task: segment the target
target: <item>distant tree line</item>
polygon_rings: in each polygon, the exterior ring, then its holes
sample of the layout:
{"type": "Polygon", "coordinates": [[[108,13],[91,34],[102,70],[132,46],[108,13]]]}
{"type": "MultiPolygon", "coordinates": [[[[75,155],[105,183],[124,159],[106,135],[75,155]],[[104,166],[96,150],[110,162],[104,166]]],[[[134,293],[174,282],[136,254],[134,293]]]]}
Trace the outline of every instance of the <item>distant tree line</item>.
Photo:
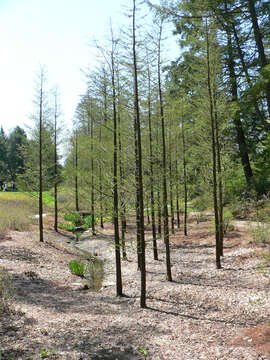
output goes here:
{"type": "Polygon", "coordinates": [[[1,127],[0,134],[0,182],[1,188],[4,183],[11,182],[16,183],[17,175],[25,173],[25,159],[24,155],[23,150],[29,143],[27,136],[25,132],[21,127],[18,126],[12,130],[9,135],[5,134],[3,127],[1,127]]]}

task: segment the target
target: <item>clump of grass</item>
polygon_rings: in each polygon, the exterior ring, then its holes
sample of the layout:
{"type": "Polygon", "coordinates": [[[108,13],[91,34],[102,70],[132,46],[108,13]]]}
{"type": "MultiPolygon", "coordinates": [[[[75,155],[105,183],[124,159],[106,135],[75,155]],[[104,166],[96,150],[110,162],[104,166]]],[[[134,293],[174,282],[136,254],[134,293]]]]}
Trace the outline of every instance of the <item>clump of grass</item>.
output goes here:
{"type": "Polygon", "coordinates": [[[9,313],[12,309],[12,299],[14,295],[14,289],[13,289],[11,281],[10,276],[6,270],[4,269],[0,269],[0,314],[7,313],[9,313]]]}
{"type": "Polygon", "coordinates": [[[0,196],[0,211],[1,215],[0,220],[0,232],[5,232],[9,230],[14,230],[23,231],[28,229],[30,224],[32,220],[30,216],[33,215],[35,206],[34,207],[35,202],[30,198],[26,196],[21,195],[17,196],[13,193],[10,193],[13,195],[4,196],[0,196]]]}
{"type": "Polygon", "coordinates": [[[69,262],[68,266],[72,274],[83,277],[84,275],[85,270],[86,266],[85,264],[77,260],[72,260],[74,261],[69,262]]]}
{"type": "Polygon", "coordinates": [[[270,243],[270,226],[266,223],[261,222],[257,221],[255,225],[251,224],[249,226],[249,232],[253,239],[256,243],[260,243],[265,244],[270,243]]]}

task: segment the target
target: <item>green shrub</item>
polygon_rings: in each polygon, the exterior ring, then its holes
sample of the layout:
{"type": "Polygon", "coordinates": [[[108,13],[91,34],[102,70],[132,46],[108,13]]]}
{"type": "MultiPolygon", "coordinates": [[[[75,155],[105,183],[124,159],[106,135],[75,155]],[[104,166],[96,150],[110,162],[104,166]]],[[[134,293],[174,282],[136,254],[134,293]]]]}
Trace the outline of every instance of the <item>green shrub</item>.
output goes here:
{"type": "Polygon", "coordinates": [[[72,232],[76,231],[75,230],[75,226],[73,224],[69,223],[59,223],[58,226],[61,229],[66,230],[72,232]]]}
{"type": "Polygon", "coordinates": [[[78,212],[71,212],[73,213],[64,214],[63,218],[67,221],[69,221],[75,225],[75,227],[81,226],[83,224],[83,220],[81,216],[78,212]]]}
{"type": "MultiPolygon", "coordinates": [[[[87,215],[89,216],[85,217],[84,222],[87,227],[87,228],[91,228],[92,226],[92,217],[91,215],[87,215]]],[[[99,217],[98,216],[94,216],[94,220],[95,224],[96,225],[99,219],[99,217]]]]}
{"type": "Polygon", "coordinates": [[[77,260],[72,260],[74,261],[69,262],[68,266],[72,274],[83,277],[86,266],[85,264],[77,260]]]}

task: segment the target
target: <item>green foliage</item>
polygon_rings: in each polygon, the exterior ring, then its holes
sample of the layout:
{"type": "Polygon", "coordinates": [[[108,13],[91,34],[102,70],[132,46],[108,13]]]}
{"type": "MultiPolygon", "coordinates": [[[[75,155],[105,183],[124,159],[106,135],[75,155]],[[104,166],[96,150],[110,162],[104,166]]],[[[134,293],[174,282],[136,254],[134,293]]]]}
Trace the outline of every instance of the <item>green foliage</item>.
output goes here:
{"type": "Polygon", "coordinates": [[[47,358],[51,356],[49,355],[55,355],[56,353],[56,351],[54,350],[48,350],[42,349],[41,348],[40,353],[41,358],[47,358]]]}
{"type": "Polygon", "coordinates": [[[84,273],[86,266],[85,264],[77,260],[72,260],[74,261],[69,262],[68,266],[72,274],[82,277],[84,276],[84,273]]]}
{"type": "Polygon", "coordinates": [[[76,231],[75,230],[75,226],[71,223],[59,223],[58,226],[58,228],[72,232],[76,231]]]}
{"type": "Polygon", "coordinates": [[[83,220],[81,216],[78,212],[71,212],[73,213],[64,214],[63,217],[66,221],[69,221],[77,227],[77,226],[81,226],[83,224],[83,220]]]}
{"type": "MultiPolygon", "coordinates": [[[[86,217],[85,216],[84,222],[87,227],[87,228],[91,228],[92,226],[92,216],[90,215],[86,217]]],[[[94,217],[95,225],[96,225],[99,219],[99,217],[95,215],[94,217]]]]}
{"type": "Polygon", "coordinates": [[[225,235],[228,231],[234,230],[233,229],[233,225],[231,223],[233,219],[233,215],[230,210],[226,209],[224,209],[223,216],[223,230],[225,235]]]}
{"type": "Polygon", "coordinates": [[[12,299],[14,295],[14,291],[10,277],[8,273],[5,269],[1,269],[0,272],[0,314],[7,312],[10,312],[12,307],[12,299]]]}
{"type": "Polygon", "coordinates": [[[139,351],[146,357],[148,353],[147,350],[144,349],[143,346],[139,346],[139,351]]]}

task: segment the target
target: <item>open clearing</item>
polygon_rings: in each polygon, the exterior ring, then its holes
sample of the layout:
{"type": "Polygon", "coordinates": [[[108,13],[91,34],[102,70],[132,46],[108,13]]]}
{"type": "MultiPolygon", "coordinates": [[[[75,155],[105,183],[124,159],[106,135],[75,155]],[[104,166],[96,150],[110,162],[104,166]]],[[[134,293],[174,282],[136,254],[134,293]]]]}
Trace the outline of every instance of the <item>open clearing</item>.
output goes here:
{"type": "MultiPolygon", "coordinates": [[[[139,285],[140,275],[137,270],[135,240],[128,240],[128,261],[123,262],[123,289],[126,296],[122,298],[115,298],[115,286],[108,286],[97,292],[75,290],[74,283],[78,282],[78,277],[71,274],[67,266],[68,262],[81,256],[74,248],[68,247],[65,234],[55,234],[49,228],[44,239],[51,244],[39,243],[37,232],[11,232],[0,240],[0,265],[9,271],[16,294],[14,304],[15,312],[2,316],[0,326],[2,359],[41,359],[41,350],[51,359],[159,359],[170,360],[221,359],[225,360],[270,359],[270,316],[269,277],[265,276],[268,270],[258,271],[262,253],[269,253],[269,248],[251,244],[246,228],[240,226],[228,234],[225,240],[225,255],[223,261],[223,269],[215,270],[215,254],[214,237],[210,222],[197,223],[193,222],[189,224],[189,234],[186,238],[179,230],[171,239],[172,274],[174,282],[166,282],[163,241],[159,240],[159,261],[153,261],[149,225],[146,232],[148,243],[147,250],[147,309],[142,310],[139,306],[139,285]],[[142,353],[143,349],[147,351],[147,357],[142,353]]],[[[114,281],[113,255],[114,250],[112,245],[106,268],[106,281],[114,281]]],[[[107,223],[104,232],[95,237],[95,241],[102,240],[112,241],[112,225],[107,223]]],[[[131,223],[128,227],[128,239],[135,239],[135,226],[131,223]]]]}

